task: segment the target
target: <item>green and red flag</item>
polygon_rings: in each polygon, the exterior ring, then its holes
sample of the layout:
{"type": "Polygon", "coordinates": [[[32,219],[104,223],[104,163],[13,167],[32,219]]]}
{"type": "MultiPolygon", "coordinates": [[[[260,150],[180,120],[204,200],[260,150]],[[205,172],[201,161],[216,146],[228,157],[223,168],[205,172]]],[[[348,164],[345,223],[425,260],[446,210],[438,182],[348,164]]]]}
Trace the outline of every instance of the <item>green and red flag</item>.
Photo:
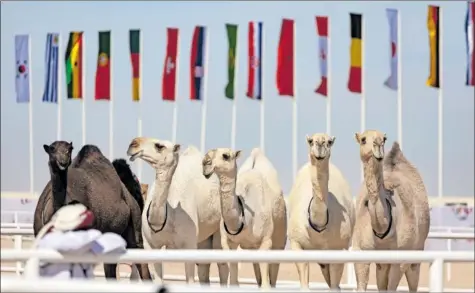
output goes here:
{"type": "Polygon", "coordinates": [[[96,73],[95,96],[95,100],[111,100],[110,87],[111,74],[110,70],[111,46],[111,31],[99,31],[99,46],[97,66],[96,73]]]}

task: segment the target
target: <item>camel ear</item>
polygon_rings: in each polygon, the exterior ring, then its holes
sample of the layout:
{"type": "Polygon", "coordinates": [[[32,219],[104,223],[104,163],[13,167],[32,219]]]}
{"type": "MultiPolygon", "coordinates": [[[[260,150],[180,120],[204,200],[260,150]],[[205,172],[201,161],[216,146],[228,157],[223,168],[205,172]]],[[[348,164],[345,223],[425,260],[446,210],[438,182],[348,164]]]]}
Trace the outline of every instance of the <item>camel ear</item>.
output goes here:
{"type": "Polygon", "coordinates": [[[179,144],[175,144],[173,148],[173,152],[175,152],[176,153],[180,151],[181,145],[179,144]]]}
{"type": "Polygon", "coordinates": [[[383,141],[385,142],[387,140],[387,136],[385,132],[384,134],[383,141]]]}
{"type": "Polygon", "coordinates": [[[354,136],[355,136],[355,139],[358,144],[360,144],[360,133],[356,132],[354,136]]]}
{"type": "Polygon", "coordinates": [[[50,154],[50,146],[45,144],[44,143],[43,147],[46,153],[49,154],[50,154]]]}
{"type": "Polygon", "coordinates": [[[333,146],[336,139],[336,138],[337,137],[334,136],[330,137],[330,138],[328,142],[330,146],[333,146]]]}
{"type": "Polygon", "coordinates": [[[72,140],[69,144],[70,151],[71,150],[73,150],[73,144],[72,140]]]}
{"type": "Polygon", "coordinates": [[[241,150],[237,150],[234,154],[235,159],[238,159],[240,156],[242,151],[241,150]]]}
{"type": "Polygon", "coordinates": [[[308,135],[306,135],[306,140],[308,144],[311,144],[313,140],[312,137],[311,137],[308,135]]]}

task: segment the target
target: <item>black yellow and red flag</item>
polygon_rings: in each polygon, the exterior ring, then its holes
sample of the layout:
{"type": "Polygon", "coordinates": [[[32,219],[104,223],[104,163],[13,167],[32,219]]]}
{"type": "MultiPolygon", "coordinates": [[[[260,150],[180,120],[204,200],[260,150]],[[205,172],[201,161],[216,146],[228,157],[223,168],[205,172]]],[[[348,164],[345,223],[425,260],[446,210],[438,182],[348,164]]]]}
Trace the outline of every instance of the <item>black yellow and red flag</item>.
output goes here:
{"type": "Polygon", "coordinates": [[[362,72],[363,68],[362,63],[362,45],[363,41],[362,36],[362,14],[350,13],[350,26],[351,34],[350,57],[350,67],[348,83],[348,91],[355,93],[362,93],[362,72]]]}
{"type": "Polygon", "coordinates": [[[70,99],[82,99],[82,95],[83,63],[83,32],[70,32],[67,46],[65,56],[65,71],[66,75],[67,97],[70,99]]]}
{"type": "Polygon", "coordinates": [[[129,30],[129,40],[130,54],[132,69],[132,95],[133,101],[140,101],[140,30],[136,29],[137,30],[129,30]]]}
{"type": "Polygon", "coordinates": [[[426,83],[428,86],[438,88],[440,87],[439,62],[440,62],[439,55],[440,36],[439,25],[440,18],[439,17],[439,6],[428,5],[428,9],[427,26],[429,35],[430,57],[430,69],[429,76],[426,83]]]}

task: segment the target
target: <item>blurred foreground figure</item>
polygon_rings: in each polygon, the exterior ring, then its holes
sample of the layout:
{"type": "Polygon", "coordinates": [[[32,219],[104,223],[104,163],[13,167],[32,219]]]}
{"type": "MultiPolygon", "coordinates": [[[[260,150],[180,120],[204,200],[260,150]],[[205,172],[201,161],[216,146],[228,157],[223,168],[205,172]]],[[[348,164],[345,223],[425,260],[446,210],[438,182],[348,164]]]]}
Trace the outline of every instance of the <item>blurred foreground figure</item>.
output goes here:
{"type": "MultiPolygon", "coordinates": [[[[115,252],[126,252],[126,242],[120,235],[113,233],[103,233],[94,229],[89,229],[92,225],[94,221],[94,215],[83,205],[79,203],[75,203],[60,208],[54,215],[51,221],[44,226],[39,232],[32,249],[53,249],[59,252],[64,253],[81,255],[85,253],[104,254],[115,252]]],[[[96,264],[88,263],[50,263],[40,262],[40,277],[51,277],[63,279],[69,279],[73,278],[77,279],[90,278],[94,277],[93,271],[96,264]]]]}

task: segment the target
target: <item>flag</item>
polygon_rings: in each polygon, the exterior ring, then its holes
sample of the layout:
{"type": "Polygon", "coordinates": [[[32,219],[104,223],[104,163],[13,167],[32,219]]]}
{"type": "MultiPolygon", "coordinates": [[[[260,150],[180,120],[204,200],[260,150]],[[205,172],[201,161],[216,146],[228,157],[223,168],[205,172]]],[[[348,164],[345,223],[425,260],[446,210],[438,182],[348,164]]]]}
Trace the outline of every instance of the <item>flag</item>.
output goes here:
{"type": "Polygon", "coordinates": [[[30,73],[29,66],[30,62],[29,57],[30,53],[29,42],[29,35],[15,35],[15,47],[16,69],[16,95],[17,103],[30,103],[30,73]]]}
{"type": "Polygon", "coordinates": [[[440,42],[439,37],[439,6],[428,5],[428,11],[427,26],[429,35],[430,55],[430,69],[429,76],[427,80],[426,84],[431,87],[439,88],[440,84],[439,67],[440,58],[439,60],[439,46],[440,42]]]}
{"type": "Polygon", "coordinates": [[[389,24],[390,42],[390,74],[384,83],[384,85],[393,90],[398,90],[398,56],[399,52],[397,51],[398,47],[398,11],[395,9],[386,9],[387,16],[389,24]]]}
{"type": "Polygon", "coordinates": [[[135,30],[129,30],[129,42],[130,54],[132,69],[132,95],[133,101],[140,101],[140,30],[139,29],[135,30]]]}
{"type": "Polygon", "coordinates": [[[351,23],[350,27],[351,33],[350,63],[350,68],[348,84],[348,88],[350,92],[357,93],[362,93],[362,45],[363,41],[362,36],[362,14],[350,13],[350,17],[351,23]]]}
{"type": "Polygon", "coordinates": [[[321,78],[320,85],[316,88],[315,92],[324,96],[327,96],[328,70],[327,66],[328,66],[327,60],[328,52],[328,17],[324,16],[316,16],[316,25],[318,37],[319,45],[319,62],[320,66],[321,78]]]}
{"type": "Polygon", "coordinates": [[[95,100],[111,100],[110,85],[111,74],[110,70],[111,46],[111,31],[99,31],[99,46],[96,72],[95,95],[95,100]]]}
{"type": "Polygon", "coordinates": [[[164,63],[163,73],[162,80],[162,96],[163,100],[175,101],[176,89],[176,69],[178,49],[178,28],[167,28],[167,40],[166,55],[164,63]]]}
{"type": "Polygon", "coordinates": [[[68,43],[65,56],[65,70],[66,74],[67,96],[69,98],[78,99],[82,99],[82,90],[83,62],[83,53],[82,55],[83,47],[83,41],[82,43],[83,36],[83,32],[70,32],[68,43]]]}
{"type": "Polygon", "coordinates": [[[47,33],[46,45],[45,66],[46,70],[45,81],[45,87],[42,102],[58,103],[58,73],[59,35],[58,33],[47,33]]]}
{"type": "Polygon", "coordinates": [[[228,80],[227,84],[225,88],[225,96],[230,99],[234,99],[235,91],[234,92],[235,82],[235,63],[237,50],[237,32],[238,26],[233,24],[226,24],[227,35],[228,41],[228,80]]]}
{"type": "Polygon", "coordinates": [[[466,37],[467,55],[467,64],[466,85],[469,86],[475,86],[475,39],[474,41],[475,35],[475,2],[472,1],[467,3],[467,10],[465,28],[466,37]]]}
{"type": "Polygon", "coordinates": [[[288,19],[283,19],[281,27],[281,30],[278,48],[278,56],[277,65],[276,82],[278,90],[279,95],[285,95],[293,97],[294,95],[294,26],[294,20],[288,19]]]}
{"type": "Polygon", "coordinates": [[[263,22],[249,22],[248,33],[248,84],[246,96],[252,99],[262,100],[262,56],[263,52],[262,48],[263,40],[263,22]]]}
{"type": "Polygon", "coordinates": [[[201,26],[196,26],[193,34],[190,58],[190,100],[203,100],[203,86],[205,61],[206,43],[206,31],[205,27],[201,26]]]}

